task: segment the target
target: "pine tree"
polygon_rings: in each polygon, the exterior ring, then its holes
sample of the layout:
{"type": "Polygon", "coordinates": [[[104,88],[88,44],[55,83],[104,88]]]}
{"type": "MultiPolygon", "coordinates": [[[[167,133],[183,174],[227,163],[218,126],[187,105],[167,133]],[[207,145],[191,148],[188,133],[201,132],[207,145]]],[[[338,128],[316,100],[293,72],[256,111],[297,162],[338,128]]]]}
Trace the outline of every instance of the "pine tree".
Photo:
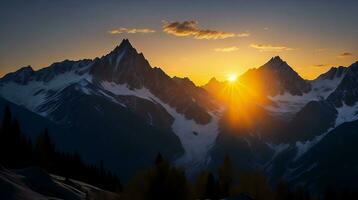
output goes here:
{"type": "Polygon", "coordinates": [[[47,169],[51,169],[53,162],[55,154],[55,148],[53,143],[50,137],[47,129],[45,129],[43,133],[40,134],[37,138],[35,145],[34,151],[35,161],[38,165],[43,167],[47,169]]]}
{"type": "Polygon", "coordinates": [[[10,143],[11,140],[10,139],[11,135],[10,132],[12,120],[12,115],[9,107],[7,106],[6,105],[4,112],[3,118],[1,126],[1,132],[0,130],[1,135],[0,146],[0,164],[6,167],[7,166],[8,168],[10,161],[11,155],[9,154],[12,154],[11,149],[10,149],[12,145],[10,143]]]}
{"type": "Polygon", "coordinates": [[[223,163],[219,168],[218,172],[219,176],[219,184],[220,194],[220,198],[225,198],[229,196],[230,194],[230,190],[233,184],[235,174],[234,173],[230,157],[227,155],[226,155],[223,163]]]}
{"type": "Polygon", "coordinates": [[[211,173],[209,173],[207,177],[206,187],[205,194],[205,199],[209,199],[214,200],[218,198],[217,191],[217,184],[215,180],[214,175],[211,173]]]}
{"type": "Polygon", "coordinates": [[[276,187],[275,196],[275,200],[288,200],[292,198],[292,194],[291,193],[288,185],[285,181],[281,180],[281,182],[280,180],[276,187]]]}

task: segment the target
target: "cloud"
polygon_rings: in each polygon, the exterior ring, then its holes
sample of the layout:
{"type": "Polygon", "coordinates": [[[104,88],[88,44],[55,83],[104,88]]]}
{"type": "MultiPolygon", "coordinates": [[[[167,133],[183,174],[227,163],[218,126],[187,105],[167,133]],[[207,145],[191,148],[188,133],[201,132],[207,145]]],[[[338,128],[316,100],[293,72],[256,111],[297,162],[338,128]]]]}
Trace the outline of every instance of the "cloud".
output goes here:
{"type": "Polygon", "coordinates": [[[263,29],[266,31],[270,30],[269,29],[269,27],[264,27],[263,29]]]}
{"type": "Polygon", "coordinates": [[[324,67],[328,65],[325,64],[315,64],[314,67],[324,67]]]}
{"type": "Polygon", "coordinates": [[[337,57],[344,58],[353,56],[353,54],[349,52],[345,52],[341,54],[337,57]]]}
{"type": "Polygon", "coordinates": [[[217,48],[214,49],[214,51],[221,52],[230,52],[237,51],[239,48],[235,46],[230,46],[232,47],[217,48]]]}
{"type": "Polygon", "coordinates": [[[202,29],[198,28],[198,22],[193,20],[192,21],[176,22],[171,22],[163,21],[163,31],[166,33],[181,37],[191,36],[195,38],[196,39],[214,39],[212,40],[218,39],[222,39],[234,37],[247,37],[251,35],[248,32],[236,34],[236,33],[220,31],[206,29],[202,29]]]}
{"type": "Polygon", "coordinates": [[[120,27],[122,28],[114,29],[107,32],[110,34],[120,34],[125,33],[129,34],[142,33],[153,33],[156,31],[151,29],[145,28],[124,28],[120,27]]]}
{"type": "Polygon", "coordinates": [[[251,44],[250,47],[257,49],[261,51],[272,51],[277,52],[293,50],[293,48],[291,48],[284,46],[273,46],[269,44],[251,44]]]}

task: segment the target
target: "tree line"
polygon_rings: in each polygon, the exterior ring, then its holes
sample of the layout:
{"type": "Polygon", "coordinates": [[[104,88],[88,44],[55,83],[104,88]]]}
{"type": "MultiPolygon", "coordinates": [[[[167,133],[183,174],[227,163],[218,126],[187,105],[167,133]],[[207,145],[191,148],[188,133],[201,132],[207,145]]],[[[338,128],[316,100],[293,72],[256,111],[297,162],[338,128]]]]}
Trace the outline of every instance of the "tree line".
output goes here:
{"type": "Polygon", "coordinates": [[[7,168],[16,169],[34,166],[40,167],[51,173],[65,177],[82,181],[99,187],[108,190],[118,192],[122,191],[122,186],[118,177],[114,174],[105,168],[102,162],[97,165],[92,165],[86,164],[78,153],[67,153],[59,151],[53,142],[47,129],[40,133],[34,141],[31,141],[21,130],[19,122],[13,118],[10,108],[6,106],[4,113],[0,129],[0,165],[7,168]]]}

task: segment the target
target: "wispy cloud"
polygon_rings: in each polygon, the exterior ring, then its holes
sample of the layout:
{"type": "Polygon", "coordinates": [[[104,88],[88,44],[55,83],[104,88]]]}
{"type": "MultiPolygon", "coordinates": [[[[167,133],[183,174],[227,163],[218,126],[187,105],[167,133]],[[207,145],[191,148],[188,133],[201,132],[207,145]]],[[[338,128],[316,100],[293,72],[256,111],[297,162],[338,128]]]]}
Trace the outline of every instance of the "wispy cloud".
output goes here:
{"type": "Polygon", "coordinates": [[[266,51],[264,52],[269,51],[277,52],[286,51],[292,50],[294,49],[289,47],[283,46],[275,46],[268,44],[251,44],[250,47],[257,49],[260,51],[266,51]]]}
{"type": "Polygon", "coordinates": [[[324,67],[328,65],[325,64],[316,64],[312,66],[316,67],[324,67]]]}
{"type": "Polygon", "coordinates": [[[156,30],[145,28],[125,28],[121,27],[121,28],[109,30],[108,33],[111,34],[120,34],[125,33],[129,34],[142,33],[154,33],[155,31],[156,30]]]}
{"type": "Polygon", "coordinates": [[[200,29],[198,26],[198,22],[193,20],[192,21],[176,22],[171,22],[163,21],[163,31],[169,34],[170,34],[181,37],[190,36],[194,37],[196,39],[222,39],[234,37],[247,37],[251,35],[248,32],[242,33],[237,34],[232,32],[227,32],[214,30],[206,29],[200,29]]]}
{"type": "Polygon", "coordinates": [[[342,53],[337,57],[344,58],[353,56],[353,54],[349,52],[345,52],[343,53],[342,53]]]}
{"type": "Polygon", "coordinates": [[[269,27],[264,27],[263,29],[266,31],[270,30],[269,29],[269,27]]]}
{"type": "Polygon", "coordinates": [[[230,46],[232,47],[217,48],[214,49],[214,51],[221,52],[230,52],[237,51],[239,48],[235,46],[230,46]]]}

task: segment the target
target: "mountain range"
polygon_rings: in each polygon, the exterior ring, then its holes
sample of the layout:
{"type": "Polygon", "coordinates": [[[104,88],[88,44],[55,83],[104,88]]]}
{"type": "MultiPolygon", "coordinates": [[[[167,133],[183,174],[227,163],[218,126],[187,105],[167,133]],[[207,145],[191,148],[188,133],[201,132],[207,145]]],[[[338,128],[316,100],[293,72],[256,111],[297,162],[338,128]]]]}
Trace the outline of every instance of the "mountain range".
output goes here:
{"type": "Polygon", "coordinates": [[[159,68],[150,66],[149,62],[125,39],[109,53],[99,58],[74,61],[67,60],[53,64],[37,71],[28,66],[6,75],[0,79],[0,109],[8,105],[21,122],[23,131],[31,137],[35,137],[44,128],[48,128],[57,145],[65,151],[79,152],[87,162],[97,163],[102,160],[107,167],[117,173],[124,181],[128,180],[138,171],[151,166],[153,158],[159,152],[176,165],[185,167],[189,177],[204,168],[215,169],[227,153],[235,163],[240,169],[261,169],[270,177],[270,181],[274,184],[283,179],[295,184],[305,185],[314,190],[320,190],[336,181],[348,182],[358,177],[356,153],[358,122],[358,61],[347,67],[334,67],[314,80],[305,80],[277,55],[260,67],[249,70],[238,78],[237,83],[221,82],[213,78],[204,86],[198,87],[188,78],[171,77],[159,68]]]}

